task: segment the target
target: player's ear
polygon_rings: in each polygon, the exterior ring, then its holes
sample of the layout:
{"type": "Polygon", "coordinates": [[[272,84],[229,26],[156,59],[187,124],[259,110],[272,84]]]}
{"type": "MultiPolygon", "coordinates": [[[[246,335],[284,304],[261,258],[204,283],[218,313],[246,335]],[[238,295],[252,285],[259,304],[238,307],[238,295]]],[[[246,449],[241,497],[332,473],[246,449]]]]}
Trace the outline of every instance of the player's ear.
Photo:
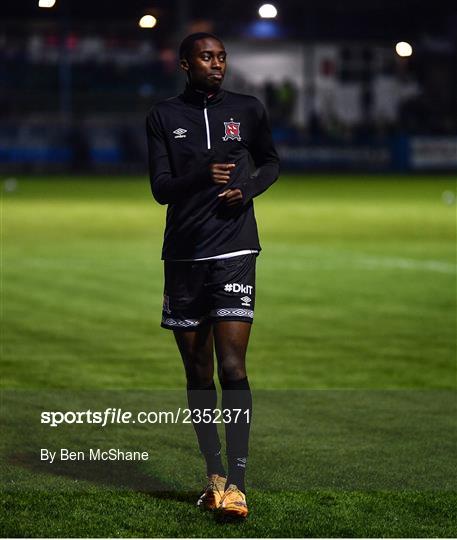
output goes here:
{"type": "Polygon", "coordinates": [[[188,62],[187,59],[184,58],[180,60],[180,65],[181,69],[182,69],[187,72],[189,71],[190,67],[188,62]]]}

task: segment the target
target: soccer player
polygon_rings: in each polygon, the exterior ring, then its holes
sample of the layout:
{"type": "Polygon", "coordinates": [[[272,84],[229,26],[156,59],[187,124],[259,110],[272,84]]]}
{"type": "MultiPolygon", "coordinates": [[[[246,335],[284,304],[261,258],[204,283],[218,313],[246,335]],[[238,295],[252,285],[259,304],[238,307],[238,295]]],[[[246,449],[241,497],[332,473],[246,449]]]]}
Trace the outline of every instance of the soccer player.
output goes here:
{"type": "Polygon", "coordinates": [[[159,103],[152,108],[146,119],[151,187],[154,198],[161,204],[168,204],[162,256],[165,277],[162,326],[173,331],[185,367],[188,403],[200,449],[206,461],[207,484],[197,503],[203,509],[219,509],[226,515],[245,517],[248,513],[245,491],[245,480],[252,401],[245,360],[255,303],[255,260],[261,250],[252,200],[274,183],[279,174],[279,160],[273,144],[268,119],[263,106],[255,97],[222,90],[221,86],[225,76],[227,54],[221,39],[209,33],[196,33],[185,37],[179,48],[180,66],[187,74],[187,84],[182,94],[159,103]],[[228,475],[223,467],[217,424],[214,419],[225,423],[228,475]],[[222,417],[216,418],[217,394],[214,382],[214,348],[216,353],[219,380],[222,388],[222,417]],[[241,410],[235,422],[236,410],[241,410]]]}

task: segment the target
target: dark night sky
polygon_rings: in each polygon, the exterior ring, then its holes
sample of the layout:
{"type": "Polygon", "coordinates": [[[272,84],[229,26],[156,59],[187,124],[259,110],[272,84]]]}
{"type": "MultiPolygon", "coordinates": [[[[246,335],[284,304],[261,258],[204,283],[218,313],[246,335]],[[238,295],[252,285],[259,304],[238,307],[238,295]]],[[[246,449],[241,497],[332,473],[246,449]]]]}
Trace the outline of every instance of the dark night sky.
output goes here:
{"type": "MultiPolygon", "coordinates": [[[[400,34],[406,38],[413,39],[425,34],[454,37],[457,29],[457,2],[438,0],[427,2],[423,0],[320,0],[313,2],[294,0],[269,0],[277,6],[279,13],[278,22],[288,29],[290,37],[309,39],[388,39],[396,37],[400,34]]],[[[38,0],[25,0],[13,2],[1,2],[0,15],[3,20],[47,21],[60,18],[65,8],[72,23],[95,23],[115,21],[132,21],[132,29],[140,16],[146,12],[152,12],[158,16],[162,34],[176,29],[180,7],[186,0],[58,0],[55,8],[49,11],[38,8],[38,0]]],[[[214,19],[216,30],[228,34],[236,35],[242,27],[257,18],[257,10],[262,2],[239,0],[224,1],[206,0],[188,0],[189,18],[194,19],[214,19]]]]}

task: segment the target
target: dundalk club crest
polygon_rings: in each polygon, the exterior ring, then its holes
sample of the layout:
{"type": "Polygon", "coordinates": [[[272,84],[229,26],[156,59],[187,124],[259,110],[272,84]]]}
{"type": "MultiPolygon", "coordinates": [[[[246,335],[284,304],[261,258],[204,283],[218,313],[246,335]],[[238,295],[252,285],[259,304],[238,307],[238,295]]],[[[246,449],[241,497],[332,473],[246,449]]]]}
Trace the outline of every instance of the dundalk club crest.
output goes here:
{"type": "Polygon", "coordinates": [[[232,140],[236,140],[241,141],[240,132],[240,122],[234,122],[232,117],[229,122],[224,122],[225,132],[225,136],[221,140],[226,141],[230,139],[232,140]]]}

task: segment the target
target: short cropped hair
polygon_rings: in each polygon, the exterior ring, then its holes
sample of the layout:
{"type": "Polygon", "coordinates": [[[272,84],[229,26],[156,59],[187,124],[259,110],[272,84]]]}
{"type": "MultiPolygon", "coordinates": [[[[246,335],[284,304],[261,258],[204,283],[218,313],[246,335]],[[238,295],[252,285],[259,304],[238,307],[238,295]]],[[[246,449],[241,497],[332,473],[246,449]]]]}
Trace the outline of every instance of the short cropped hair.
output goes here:
{"type": "Polygon", "coordinates": [[[179,47],[179,59],[189,59],[193,49],[194,43],[199,40],[209,38],[214,39],[222,43],[222,40],[214,34],[205,32],[199,32],[188,35],[186,38],[184,38],[179,47]]]}

